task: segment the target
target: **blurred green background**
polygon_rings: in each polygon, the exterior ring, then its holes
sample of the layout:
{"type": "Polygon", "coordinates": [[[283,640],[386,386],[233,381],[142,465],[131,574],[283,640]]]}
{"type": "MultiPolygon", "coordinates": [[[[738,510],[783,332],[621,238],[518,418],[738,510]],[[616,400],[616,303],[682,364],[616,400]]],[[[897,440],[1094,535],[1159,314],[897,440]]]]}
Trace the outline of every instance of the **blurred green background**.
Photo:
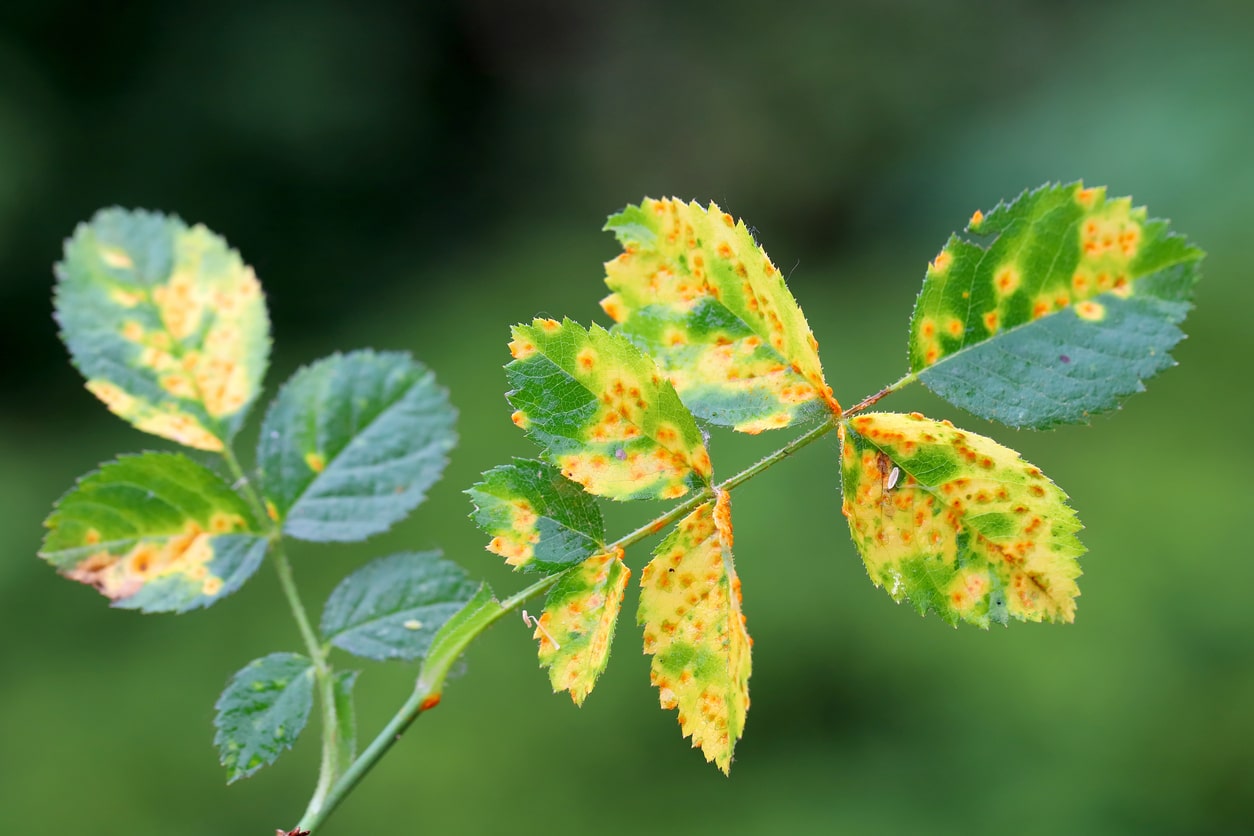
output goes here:
{"type": "MultiPolygon", "coordinates": [[[[1042,435],[990,427],[916,390],[884,403],[948,418],[1018,449],[1069,492],[1089,530],[1077,623],[959,631],[895,605],[868,582],[840,518],[835,441],[828,438],[736,492],[737,554],[755,652],[752,713],[729,780],[687,748],[672,712],[659,712],[631,617],[623,619],[612,664],[583,710],[550,693],[524,625],[508,619],[470,650],[467,671],[335,816],[323,833],[1254,833],[1254,564],[1250,361],[1254,288],[1245,259],[1254,187],[1254,5],[1245,2],[749,3],[404,2],[296,0],[102,4],[51,1],[8,5],[0,15],[0,400],[0,833],[268,834],[295,823],[313,783],[317,754],[312,735],[274,767],[228,789],[211,743],[212,702],[230,674],[256,655],[300,647],[270,571],[213,609],[178,617],[111,611],[91,589],[61,580],[35,557],[45,513],[76,477],[119,452],[167,447],[108,416],[69,366],[50,317],[51,265],[74,224],[105,204],[166,209],[220,231],[255,267],[267,289],[276,340],[269,392],[303,361],[357,345],[409,349],[434,368],[461,410],[461,445],[429,502],[397,530],[354,548],[296,545],[296,574],[314,603],[360,561],[399,549],[439,547],[506,595],[525,584],[484,549],[461,492],[486,468],[531,451],[503,400],[508,325],[540,313],[600,321],[601,263],[617,252],[603,217],[644,195],[712,199],[753,225],[808,315],[838,397],[850,404],[903,373],[907,319],[927,261],[972,212],[1048,180],[1084,179],[1145,204],[1210,252],[1179,362],[1116,415],[1042,435]]],[[[360,681],[363,736],[378,728],[411,687],[413,667],[368,665],[360,681]]],[[[747,439],[716,431],[712,457],[724,477],[788,437],[747,439]]],[[[620,533],[657,508],[621,507],[608,517],[620,533]]],[[[638,576],[647,551],[628,554],[638,576]]]]}

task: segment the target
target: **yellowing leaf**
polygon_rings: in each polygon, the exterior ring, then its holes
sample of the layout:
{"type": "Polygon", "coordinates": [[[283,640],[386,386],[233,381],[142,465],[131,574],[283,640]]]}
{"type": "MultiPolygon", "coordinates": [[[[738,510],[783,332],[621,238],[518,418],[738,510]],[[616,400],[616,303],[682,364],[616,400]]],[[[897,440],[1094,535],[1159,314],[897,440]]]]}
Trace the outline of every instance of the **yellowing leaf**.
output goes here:
{"type": "Polygon", "coordinates": [[[554,691],[567,690],[576,704],[580,706],[607,665],[610,647],[630,572],[622,561],[622,549],[594,556],[567,572],[549,594],[543,613],[536,621],[535,638],[539,640],[539,659],[542,666],[548,667],[554,691]]]}
{"type": "Polygon", "coordinates": [[[1086,188],[1080,183],[1047,185],[998,206],[986,216],[976,211],[967,228],[968,238],[953,236],[930,264],[911,320],[910,367],[926,386],[949,401],[980,416],[1016,427],[1044,428],[1063,423],[1087,422],[1092,414],[1115,408],[1129,395],[1144,389],[1143,381],[1174,364],[1169,352],[1183,336],[1178,327],[1188,312],[1203,253],[1125,198],[1107,199],[1104,188],[1086,188]]]}
{"type": "Polygon", "coordinates": [[[181,220],[156,213],[102,210],[66,243],[64,260],[57,265],[56,316],[76,367],[86,376],[88,388],[114,412],[140,429],[194,448],[217,451],[232,437],[259,391],[269,352],[269,325],[263,297],[255,274],[223,240],[202,226],[187,227],[181,220]]]}
{"type": "Polygon", "coordinates": [[[505,367],[513,390],[506,395],[516,410],[512,419],[546,448],[548,455],[565,476],[591,493],[613,499],[676,498],[708,484],[712,471],[702,435],[691,414],[648,356],[626,339],[595,325],[588,331],[575,322],[538,319],[531,326],[515,325],[510,349],[515,359],[505,367]]]}
{"type": "Polygon", "coordinates": [[[253,574],[264,557],[269,541],[258,529],[248,505],[218,475],[179,453],[152,453],[120,457],[81,479],[58,503],[45,523],[48,529],[40,554],[65,577],[93,586],[118,607],[151,612],[179,612],[211,605],[236,589],[253,574]]]}
{"type": "Polygon", "coordinates": [[[715,502],[707,502],[685,517],[655,551],[655,556],[642,573],[638,621],[644,628],[644,652],[652,655],[651,680],[658,688],[662,708],[678,708],[682,733],[726,774],[729,770],[735,745],[741,736],[749,704],[748,681],[751,672],[750,641],[742,611],[740,584],[733,567],[729,493],[718,491],[715,502]]]}
{"type": "Polygon", "coordinates": [[[1075,535],[1081,526],[1064,493],[1035,467],[1023,461],[1017,453],[989,439],[916,414],[871,413],[842,422],[843,511],[872,581],[887,589],[896,602],[908,598],[921,614],[931,608],[952,625],[960,620],[983,627],[1015,618],[1026,621],[1073,621],[1080,571],[1077,559],[1085,550],[1075,535]]]}
{"type": "Polygon", "coordinates": [[[596,500],[562,475],[554,465],[543,461],[515,459],[513,463],[486,471],[481,482],[466,491],[474,502],[473,520],[492,537],[486,549],[505,558],[510,566],[547,572],[564,570],[605,549],[604,524],[596,500]]]}
{"type": "Polygon", "coordinates": [[[816,342],[801,311],[778,270],[743,224],[711,203],[707,208],[673,199],[647,199],[639,206],[630,206],[609,220],[605,228],[615,232],[625,251],[606,265],[606,283],[613,292],[601,302],[604,309],[619,324],[615,327],[655,357],[683,399],[698,417],[751,434],[841,412],[823,375],[816,342]]]}

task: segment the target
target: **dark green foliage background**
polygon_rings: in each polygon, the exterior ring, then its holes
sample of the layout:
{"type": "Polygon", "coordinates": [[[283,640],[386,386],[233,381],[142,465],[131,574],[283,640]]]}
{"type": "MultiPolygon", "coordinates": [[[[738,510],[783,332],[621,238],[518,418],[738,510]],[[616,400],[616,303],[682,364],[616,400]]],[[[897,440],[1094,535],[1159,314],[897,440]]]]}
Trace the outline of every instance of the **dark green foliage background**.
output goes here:
{"type": "MultiPolygon", "coordinates": [[[[270,569],[214,609],[177,617],[110,611],[92,590],[60,580],[36,558],[42,517],[74,478],[118,453],[166,446],[125,427],[81,388],[50,321],[51,265],[74,224],[107,203],[166,209],[220,231],[256,268],[268,291],[277,344],[268,392],[302,361],[363,345],[414,351],[453,391],[463,442],[426,505],[397,531],[351,548],[298,543],[294,565],[315,611],[339,579],[372,555],[437,547],[504,592],[524,584],[483,548],[462,492],[487,468],[533,453],[503,398],[508,326],[540,314],[599,320],[600,263],[617,252],[603,218],[645,195],[711,199],[751,223],[807,313],[838,397],[849,404],[905,371],[908,317],[927,262],[971,213],[1047,180],[1083,179],[1135,197],[1210,252],[1179,361],[1117,414],[1043,435],[992,429],[915,390],[884,404],[950,418],[1018,449],[1067,490],[1089,528],[1077,624],[957,631],[896,605],[868,582],[838,515],[836,442],[827,439],[734,494],[737,553],[755,651],[752,712],[729,780],[685,748],[672,713],[658,711],[635,629],[625,622],[608,672],[582,711],[550,691],[527,629],[511,618],[470,650],[467,672],[332,820],[325,833],[655,832],[1226,833],[1248,827],[1254,778],[1254,617],[1248,605],[1251,489],[1249,196],[1254,190],[1248,79],[1254,75],[1254,7],[1238,3],[836,3],[788,8],[763,3],[591,4],[245,2],[9,5],[0,14],[0,642],[0,832],[267,833],[294,823],[312,786],[318,753],[312,737],[258,776],[227,788],[212,745],[213,700],[234,670],[268,652],[301,649],[270,569]]],[[[368,664],[358,683],[367,737],[410,689],[413,667],[368,664]]],[[[788,436],[747,439],[715,431],[710,450],[721,477],[788,436]]],[[[635,504],[610,511],[611,537],[648,512],[635,504]]],[[[652,543],[627,554],[638,575],[652,543]]],[[[240,445],[250,451],[258,414],[240,445]]]]}

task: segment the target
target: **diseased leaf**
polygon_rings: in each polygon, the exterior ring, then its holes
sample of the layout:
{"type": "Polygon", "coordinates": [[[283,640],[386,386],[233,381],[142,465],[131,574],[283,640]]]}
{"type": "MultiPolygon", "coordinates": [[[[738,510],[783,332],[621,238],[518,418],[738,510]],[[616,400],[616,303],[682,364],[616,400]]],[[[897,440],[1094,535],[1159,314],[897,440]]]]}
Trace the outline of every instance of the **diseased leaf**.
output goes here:
{"type": "Polygon", "coordinates": [[[1126,396],[1144,389],[1143,381],[1175,363],[1168,353],[1183,336],[1177,325],[1186,317],[1203,252],[1169,231],[1167,221],[1147,220],[1145,208],[1133,208],[1129,198],[1106,200],[1105,188],[1085,188],[1078,182],[1067,185],[1047,185],[996,208],[986,217],[976,212],[967,228],[976,242],[953,236],[930,265],[911,321],[910,366],[924,384],[949,401],[977,415],[1016,427],[1040,428],[1087,421],[1092,414],[1116,408],[1126,396]]]}
{"type": "Polygon", "coordinates": [[[438,629],[473,597],[479,585],[468,578],[464,570],[435,551],[397,554],[374,560],[351,574],[340,583],[328,598],[321,621],[321,633],[333,645],[361,657],[378,660],[398,658],[408,660],[423,657],[438,629]]]}
{"type": "Polygon", "coordinates": [[[512,419],[540,443],[565,476],[583,486],[588,492],[618,500],[651,498],[672,499],[708,484],[712,470],[702,437],[695,420],[650,358],[624,338],[595,325],[587,331],[571,320],[536,319],[532,326],[515,325],[510,350],[515,359],[505,367],[512,391],[506,395],[516,410],[512,419]]]}
{"type": "Polygon", "coordinates": [[[598,505],[580,486],[564,477],[556,466],[542,461],[515,459],[513,464],[501,466],[485,472],[482,481],[466,491],[476,507],[471,516],[480,527],[493,538],[486,549],[505,558],[510,566],[549,572],[563,570],[605,549],[604,525],[598,505]]]}
{"type": "Polygon", "coordinates": [[[922,615],[931,609],[952,625],[961,621],[987,628],[990,622],[1005,624],[1010,620],[1071,622],[1074,618],[1079,556],[1085,551],[1075,534],[1082,528],[1063,491],[1015,452],[985,437],[955,429],[948,421],[936,422],[918,414],[871,413],[857,416],[842,424],[843,511],[873,583],[886,588],[895,601],[909,600],[922,615]]]}
{"type": "Polygon", "coordinates": [[[306,725],[312,706],[313,696],[314,668],[310,659],[295,653],[275,653],[253,661],[234,675],[215,704],[215,744],[219,749],[221,763],[228,771],[228,784],[252,774],[275,761],[283,751],[290,748],[306,725]]]}
{"type": "Polygon", "coordinates": [[[625,252],[606,264],[606,282],[612,292],[601,305],[617,324],[616,328],[654,357],[689,409],[703,419],[751,434],[841,412],[823,376],[816,340],[781,274],[744,225],[712,203],[707,208],[673,199],[645,199],[640,206],[630,206],[608,220],[605,229],[615,233],[625,252]]]}
{"type": "Polygon", "coordinates": [[[609,652],[625,591],[631,572],[622,561],[622,549],[592,557],[566,573],[548,595],[543,612],[536,622],[534,636],[539,642],[539,658],[541,665],[548,668],[554,691],[568,690],[576,705],[582,705],[608,663],[609,652]]]}
{"type": "Polygon", "coordinates": [[[455,411],[432,373],[406,353],[363,350],[345,354],[334,354],[298,371],[283,387],[266,415],[258,445],[260,484],[272,517],[282,523],[284,533],[300,539],[319,541],[356,541],[387,530],[421,503],[427,489],[439,479],[447,462],[447,452],[456,444],[455,411]]]}
{"type": "Polygon", "coordinates": [[[682,733],[726,774],[729,770],[735,745],[742,734],[749,704],[748,681],[751,671],[750,640],[742,611],[740,583],[733,566],[729,494],[719,491],[715,502],[707,502],[685,517],[655,551],[655,556],[642,573],[638,621],[644,628],[644,652],[652,655],[651,680],[658,688],[662,708],[678,708],[682,733]]]}
{"type": "Polygon", "coordinates": [[[93,586],[119,607],[151,612],[179,612],[210,605],[238,588],[258,568],[269,546],[246,503],[216,474],[180,453],[147,453],[119,458],[84,477],[59,501],[44,524],[48,528],[40,554],[64,576],[93,586]]]}
{"type": "Polygon", "coordinates": [[[80,225],[65,245],[64,259],[56,265],[55,315],[75,366],[87,377],[87,387],[113,411],[139,429],[199,449],[218,451],[233,437],[260,388],[269,354],[269,322],[260,286],[254,274],[224,240],[200,225],[189,227],[176,217],[115,208],[99,211],[89,223],[80,225]]]}

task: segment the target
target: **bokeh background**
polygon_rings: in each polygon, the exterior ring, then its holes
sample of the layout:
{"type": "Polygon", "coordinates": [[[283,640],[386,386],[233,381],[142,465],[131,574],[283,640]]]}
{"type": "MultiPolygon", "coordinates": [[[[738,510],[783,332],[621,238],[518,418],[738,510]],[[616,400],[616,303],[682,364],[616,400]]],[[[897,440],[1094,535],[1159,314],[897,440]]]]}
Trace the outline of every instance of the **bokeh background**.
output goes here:
{"type": "MultiPolygon", "coordinates": [[[[603,217],[648,194],[713,200],[754,226],[808,315],[838,397],[850,404],[903,373],[907,319],[927,261],[972,212],[1048,180],[1082,179],[1134,197],[1211,252],[1178,361],[1115,416],[1040,435],[988,426],[917,390],[884,403],[948,418],[1018,449],[1068,491],[1089,529],[1076,624],[959,631],[895,605],[868,582],[840,518],[835,441],[828,438],[736,492],[737,554],[755,652],[752,713],[729,780],[687,748],[671,712],[659,712],[631,617],[623,619],[610,668],[583,710],[550,693],[524,625],[508,619],[475,645],[440,709],[422,718],[323,833],[672,833],[1187,834],[1254,832],[1254,564],[1250,361],[1254,294],[1248,259],[1254,172],[1254,4],[1076,2],[580,3],[237,0],[103,4],[51,0],[5,5],[0,28],[0,833],[269,834],[299,817],[317,767],[313,734],[274,767],[228,789],[211,744],[212,702],[230,674],[253,657],[300,646],[269,570],[215,608],[179,617],[113,611],[90,589],[61,580],[35,557],[45,513],[76,477],[119,452],[167,447],[108,416],[69,366],[50,317],[51,266],[72,226],[106,204],[166,209],[219,231],[254,265],[267,289],[276,342],[268,392],[299,365],[333,350],[367,345],[409,349],[435,369],[461,411],[461,445],[428,503],[396,530],[357,547],[295,546],[296,573],[312,603],[369,556],[438,546],[505,595],[525,584],[484,550],[461,491],[488,467],[531,452],[502,399],[508,325],[540,313],[600,321],[601,263],[617,252],[603,217]]],[[[411,686],[413,667],[367,665],[359,683],[364,737],[379,727],[411,686]]],[[[783,440],[714,433],[715,467],[725,476],[783,440]]],[[[616,507],[608,519],[622,533],[656,508],[616,507]]],[[[628,555],[638,575],[647,551],[628,555]]]]}

